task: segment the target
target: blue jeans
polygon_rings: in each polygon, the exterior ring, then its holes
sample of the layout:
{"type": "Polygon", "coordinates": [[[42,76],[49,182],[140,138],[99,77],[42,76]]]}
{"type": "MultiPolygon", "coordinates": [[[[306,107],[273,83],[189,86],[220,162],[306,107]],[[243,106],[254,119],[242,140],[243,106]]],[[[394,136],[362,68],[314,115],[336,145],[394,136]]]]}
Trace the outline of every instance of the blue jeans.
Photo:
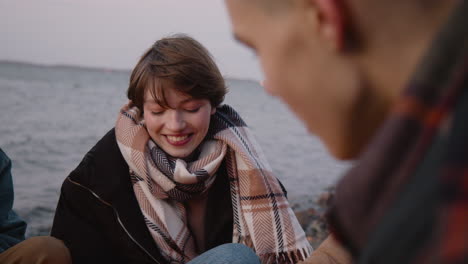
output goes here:
{"type": "Polygon", "coordinates": [[[200,255],[194,259],[186,264],[249,264],[260,264],[260,260],[257,256],[252,249],[242,244],[230,243],[232,244],[224,244],[214,248],[200,255]]]}

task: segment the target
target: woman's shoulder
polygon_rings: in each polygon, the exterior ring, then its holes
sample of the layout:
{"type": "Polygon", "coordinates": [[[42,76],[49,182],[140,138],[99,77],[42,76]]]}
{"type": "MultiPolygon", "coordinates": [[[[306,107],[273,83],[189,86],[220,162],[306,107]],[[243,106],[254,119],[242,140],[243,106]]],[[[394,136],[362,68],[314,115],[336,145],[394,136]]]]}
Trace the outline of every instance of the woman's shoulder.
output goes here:
{"type": "Polygon", "coordinates": [[[0,148],[0,174],[4,174],[4,171],[10,170],[11,166],[11,161],[4,151],[0,148]]]}
{"type": "Polygon", "coordinates": [[[95,156],[99,158],[101,157],[98,155],[103,155],[104,153],[115,152],[119,152],[120,154],[120,151],[117,144],[115,133],[115,128],[112,128],[98,141],[88,153],[90,153],[95,156]]]}
{"type": "Polygon", "coordinates": [[[89,187],[104,185],[112,177],[112,183],[117,180],[119,175],[123,175],[125,178],[128,174],[128,167],[121,153],[116,141],[115,132],[114,128],[112,128],[99,140],[83,158],[79,165],[70,173],[69,178],[72,180],[89,187]]]}

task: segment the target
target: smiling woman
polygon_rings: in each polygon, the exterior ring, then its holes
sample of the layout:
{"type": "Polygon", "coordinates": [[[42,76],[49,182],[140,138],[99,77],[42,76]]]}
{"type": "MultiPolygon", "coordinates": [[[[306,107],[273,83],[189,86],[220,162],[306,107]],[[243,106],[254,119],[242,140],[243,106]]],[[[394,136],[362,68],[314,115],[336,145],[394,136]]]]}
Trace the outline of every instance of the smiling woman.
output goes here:
{"type": "Polygon", "coordinates": [[[128,96],[130,102],[122,107],[114,129],[102,138],[64,182],[52,229],[52,235],[63,240],[70,250],[74,263],[187,263],[194,259],[195,263],[218,263],[217,253],[224,257],[225,263],[294,263],[307,257],[311,253],[311,248],[286,198],[286,192],[275,176],[247,126],[234,109],[221,104],[227,91],[222,76],[207,50],[195,40],[185,35],[178,35],[158,40],[141,58],[131,75],[128,96]],[[221,245],[234,242],[238,245],[221,245]]]}
{"type": "Polygon", "coordinates": [[[168,154],[176,158],[185,158],[194,152],[205,138],[210,122],[210,115],[214,114],[218,105],[222,102],[227,91],[222,75],[206,49],[199,43],[191,38],[184,36],[175,36],[157,41],[142,57],[133,71],[130,80],[130,85],[128,91],[128,97],[138,108],[143,110],[143,115],[148,132],[154,142],[168,154]]]}

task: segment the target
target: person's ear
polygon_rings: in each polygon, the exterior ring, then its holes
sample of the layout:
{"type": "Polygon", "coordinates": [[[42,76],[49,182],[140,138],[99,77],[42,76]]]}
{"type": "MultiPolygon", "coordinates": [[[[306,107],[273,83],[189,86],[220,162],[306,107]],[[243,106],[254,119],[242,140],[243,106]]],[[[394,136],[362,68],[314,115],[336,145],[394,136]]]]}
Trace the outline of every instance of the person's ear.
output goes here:
{"type": "Polygon", "coordinates": [[[307,7],[311,10],[310,14],[315,21],[317,34],[335,51],[342,51],[345,47],[347,25],[348,19],[347,14],[348,14],[344,4],[344,0],[305,0],[307,7]]]}
{"type": "Polygon", "coordinates": [[[212,105],[211,114],[212,115],[216,113],[216,107],[213,107],[212,105]]]}

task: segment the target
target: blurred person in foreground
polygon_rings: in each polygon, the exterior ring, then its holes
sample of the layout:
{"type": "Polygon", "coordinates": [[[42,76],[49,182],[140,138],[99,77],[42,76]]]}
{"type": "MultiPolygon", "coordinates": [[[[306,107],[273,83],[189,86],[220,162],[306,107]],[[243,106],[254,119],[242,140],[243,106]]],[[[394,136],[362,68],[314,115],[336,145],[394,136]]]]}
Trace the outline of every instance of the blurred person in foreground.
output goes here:
{"type": "Polygon", "coordinates": [[[468,1],[396,0],[225,0],[231,18],[234,34],[239,41],[252,48],[257,54],[266,76],[265,90],[283,99],[305,124],[310,132],[320,137],[332,155],[341,160],[357,159],[356,165],[338,182],[333,204],[328,213],[331,235],[307,261],[313,263],[468,263],[468,9],[468,1]]]}
{"type": "Polygon", "coordinates": [[[156,41],[143,55],[132,72],[127,94],[130,101],[117,114],[116,125],[86,155],[81,163],[64,181],[52,229],[52,235],[63,240],[70,250],[74,264],[119,263],[245,263],[290,263],[305,259],[312,250],[287,200],[285,191],[274,175],[248,127],[234,109],[227,105],[222,105],[227,90],[223,77],[208,51],[197,41],[185,35],[176,35],[156,41]]]}
{"type": "Polygon", "coordinates": [[[0,147],[0,263],[5,264],[13,263],[18,264],[66,264],[71,263],[70,256],[68,250],[62,242],[55,238],[47,236],[33,237],[25,240],[26,222],[21,219],[13,210],[13,206],[14,194],[12,177],[11,172],[11,161],[0,147]]]}

